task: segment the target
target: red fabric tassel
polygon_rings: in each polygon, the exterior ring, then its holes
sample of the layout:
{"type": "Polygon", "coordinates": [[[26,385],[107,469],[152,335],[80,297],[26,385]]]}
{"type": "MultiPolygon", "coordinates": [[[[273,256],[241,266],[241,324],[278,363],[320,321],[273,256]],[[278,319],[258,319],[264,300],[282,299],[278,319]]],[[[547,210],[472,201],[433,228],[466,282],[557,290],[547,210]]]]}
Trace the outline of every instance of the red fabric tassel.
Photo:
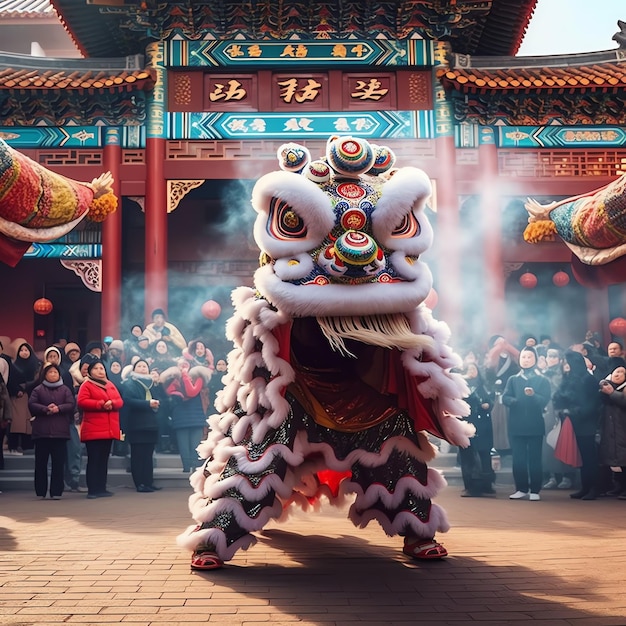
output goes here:
{"type": "Polygon", "coordinates": [[[569,417],[565,417],[562,424],[559,436],[554,452],[554,457],[566,464],[577,468],[582,466],[582,458],[577,444],[573,426],[569,417]]]}
{"type": "Polygon", "coordinates": [[[28,250],[31,245],[31,242],[25,242],[13,239],[1,233],[0,234],[0,262],[7,264],[8,265],[14,268],[28,250]]]}

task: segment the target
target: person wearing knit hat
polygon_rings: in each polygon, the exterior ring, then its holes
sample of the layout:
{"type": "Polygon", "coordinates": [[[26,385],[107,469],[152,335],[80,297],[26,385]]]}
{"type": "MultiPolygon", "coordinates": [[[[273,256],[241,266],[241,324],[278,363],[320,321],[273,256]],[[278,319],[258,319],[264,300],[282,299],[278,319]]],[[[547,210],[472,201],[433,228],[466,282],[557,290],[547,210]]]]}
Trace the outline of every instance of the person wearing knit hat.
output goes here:
{"type": "Polygon", "coordinates": [[[124,343],[119,339],[114,339],[110,344],[107,351],[107,354],[110,362],[115,361],[120,361],[122,364],[124,361],[124,343]]]}
{"type": "Polygon", "coordinates": [[[94,355],[99,358],[101,358],[103,353],[103,346],[102,342],[98,341],[90,341],[87,345],[85,351],[86,355],[90,353],[94,355]]]}
{"type": "Polygon", "coordinates": [[[135,363],[127,379],[122,385],[122,396],[125,403],[121,413],[122,426],[130,447],[130,465],[132,477],[138,493],[150,493],[161,489],[153,484],[153,455],[159,434],[157,412],[160,406],[160,401],[152,396],[153,379],[151,375],[148,362],[140,358],[135,363]]]}
{"type": "Polygon", "coordinates": [[[548,379],[537,371],[537,353],[534,347],[525,345],[520,352],[519,357],[520,371],[508,379],[502,395],[502,402],[509,408],[508,423],[508,433],[511,446],[513,475],[516,491],[508,497],[514,500],[524,499],[534,501],[540,500],[539,494],[543,482],[542,449],[545,427],[543,412],[551,397],[551,388],[548,379]]]}
{"type": "Polygon", "coordinates": [[[177,327],[166,320],[165,313],[163,309],[158,308],[152,311],[152,322],[144,329],[143,334],[149,338],[150,345],[161,339],[176,347],[182,352],[187,346],[187,342],[182,334],[177,327]]]}
{"type": "MultiPolygon", "coordinates": [[[[53,363],[48,363],[44,366],[42,382],[31,391],[28,404],[32,417],[32,435],[35,446],[35,472],[34,479],[36,494],[41,498],[45,498],[48,491],[48,462],[51,461],[51,472],[49,489],[51,498],[57,500],[61,498],[64,488],[64,480],[63,476],[66,452],[66,443],[70,437],[69,425],[73,418],[75,402],[71,390],[63,383],[59,366],[53,363]]],[[[57,352],[60,359],[60,352],[55,347],[45,352],[57,352]]]]}
{"type": "Polygon", "coordinates": [[[79,389],[77,399],[78,408],[83,411],[83,418],[80,436],[87,449],[87,459],[86,476],[88,491],[87,498],[92,499],[114,495],[106,489],[108,462],[114,440],[119,440],[121,435],[120,428],[119,412],[123,405],[123,401],[115,385],[107,379],[106,369],[102,360],[97,358],[86,365],[87,377],[79,389]]]}
{"type": "Polygon", "coordinates": [[[81,353],[80,347],[75,342],[70,342],[65,345],[64,352],[65,354],[72,363],[77,361],[80,357],[81,353]]]}
{"type": "Polygon", "coordinates": [[[63,363],[61,352],[56,346],[50,346],[44,352],[44,364],[53,364],[58,366],[61,375],[62,381],[71,391],[73,388],[73,383],[71,374],[67,365],[63,363]]]}

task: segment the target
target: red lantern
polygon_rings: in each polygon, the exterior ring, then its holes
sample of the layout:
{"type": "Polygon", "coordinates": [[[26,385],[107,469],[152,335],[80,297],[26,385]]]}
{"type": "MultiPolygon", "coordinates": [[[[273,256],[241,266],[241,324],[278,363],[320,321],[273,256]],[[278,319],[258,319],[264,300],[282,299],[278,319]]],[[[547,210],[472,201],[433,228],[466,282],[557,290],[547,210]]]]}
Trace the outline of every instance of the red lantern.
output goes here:
{"type": "Polygon", "coordinates": [[[210,320],[214,320],[218,318],[221,313],[221,308],[219,304],[213,300],[209,300],[204,302],[201,308],[201,312],[204,317],[210,320]]]}
{"type": "Polygon", "coordinates": [[[40,315],[47,315],[51,313],[53,309],[53,305],[51,301],[46,298],[40,298],[34,302],[33,307],[34,312],[40,315]]]}
{"type": "Polygon", "coordinates": [[[432,287],[424,301],[425,305],[432,310],[435,308],[438,302],[438,294],[432,287]]]}
{"type": "Polygon", "coordinates": [[[613,335],[621,337],[626,337],[626,319],[622,318],[621,316],[610,321],[609,325],[609,329],[613,335]]]}
{"type": "Polygon", "coordinates": [[[552,279],[554,285],[558,287],[564,287],[569,283],[570,279],[569,275],[565,271],[560,271],[555,273],[552,279]]]}
{"type": "Polygon", "coordinates": [[[536,287],[538,281],[536,275],[530,272],[526,272],[519,277],[519,282],[521,286],[527,289],[532,289],[536,287]]]}

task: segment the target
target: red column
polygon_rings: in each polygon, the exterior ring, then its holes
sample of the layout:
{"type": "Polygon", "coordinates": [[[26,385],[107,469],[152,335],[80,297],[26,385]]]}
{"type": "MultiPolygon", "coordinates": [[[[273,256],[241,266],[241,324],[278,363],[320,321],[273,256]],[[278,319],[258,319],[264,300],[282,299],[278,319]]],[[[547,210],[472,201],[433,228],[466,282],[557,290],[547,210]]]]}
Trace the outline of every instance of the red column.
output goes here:
{"type": "Polygon", "coordinates": [[[146,163],[147,169],[145,203],[145,320],[150,320],[152,311],[156,308],[162,308],[167,312],[168,300],[168,279],[167,270],[168,248],[167,215],[167,190],[164,172],[165,146],[165,140],[161,138],[146,138],[146,163]]]}
{"type": "Polygon", "coordinates": [[[435,248],[437,252],[437,276],[435,288],[439,296],[438,312],[437,317],[448,323],[457,337],[460,331],[462,295],[461,291],[460,262],[459,203],[456,176],[456,152],[454,136],[449,135],[436,137],[436,151],[439,164],[439,174],[436,181],[437,207],[437,224],[435,248]]]}
{"type": "Polygon", "coordinates": [[[120,179],[121,151],[118,128],[107,128],[105,136],[104,159],[104,168],[112,173],[114,181],[112,190],[118,199],[118,209],[104,220],[102,227],[102,271],[101,318],[101,336],[120,337],[121,305],[121,277],[122,273],[121,262],[122,214],[121,183],[120,179]]]}
{"type": "Polygon", "coordinates": [[[503,332],[506,327],[505,310],[505,281],[502,248],[501,210],[498,183],[498,158],[493,129],[486,127],[480,129],[479,165],[482,176],[480,183],[482,222],[485,226],[483,233],[483,242],[485,293],[485,302],[486,336],[503,332]]]}
{"type": "Polygon", "coordinates": [[[164,173],[167,131],[166,126],[167,76],[164,64],[165,50],[165,42],[153,42],[146,47],[146,64],[155,72],[155,84],[147,103],[146,144],[145,238],[145,290],[144,309],[146,322],[151,320],[151,313],[156,308],[161,308],[167,311],[168,299],[168,279],[167,268],[168,250],[167,227],[167,185],[164,173]]]}

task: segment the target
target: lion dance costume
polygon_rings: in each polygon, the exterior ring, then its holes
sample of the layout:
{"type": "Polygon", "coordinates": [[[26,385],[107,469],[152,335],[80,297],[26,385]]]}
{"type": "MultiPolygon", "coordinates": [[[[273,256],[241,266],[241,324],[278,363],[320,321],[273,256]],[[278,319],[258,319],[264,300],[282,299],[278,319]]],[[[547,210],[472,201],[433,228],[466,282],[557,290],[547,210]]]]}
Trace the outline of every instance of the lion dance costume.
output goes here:
{"type": "Polygon", "coordinates": [[[76,227],[83,218],[87,217],[92,221],[103,221],[108,214],[116,210],[117,200],[112,191],[113,178],[108,171],[89,183],[79,182],[57,174],[12,148],[0,137],[0,261],[15,267],[32,243],[51,241],[63,236],[76,227]]]}
{"type": "Polygon", "coordinates": [[[215,569],[255,542],[252,532],[260,530],[272,519],[283,519],[294,505],[308,511],[325,500],[341,506],[350,498],[349,520],[361,528],[375,519],[389,536],[404,535],[404,553],[417,558],[441,558],[448,553],[434,537],[450,528],[444,510],[430,501],[446,484],[440,472],[426,466],[437,453],[426,432],[457,445],[468,446],[468,425],[457,417],[467,414],[467,388],[461,376],[451,371],[461,361],[447,344],[450,333],[446,324],[436,321],[424,302],[432,286],[432,274],[419,256],[431,246],[433,233],[424,211],[432,189],[426,173],[412,167],[395,169],[392,151],[353,137],[330,138],[324,159],[312,161],[305,146],[283,144],[277,153],[282,170],[262,176],[253,189],[252,204],[257,214],[253,235],[261,250],[261,265],[254,275],[255,289],[240,287],[233,292],[234,315],[227,323],[227,336],[235,345],[228,357],[228,370],[214,404],[219,412],[209,417],[209,438],[197,447],[204,464],[191,476],[190,510],[196,523],[178,537],[179,544],[192,550],[193,569],[215,569]]]}

